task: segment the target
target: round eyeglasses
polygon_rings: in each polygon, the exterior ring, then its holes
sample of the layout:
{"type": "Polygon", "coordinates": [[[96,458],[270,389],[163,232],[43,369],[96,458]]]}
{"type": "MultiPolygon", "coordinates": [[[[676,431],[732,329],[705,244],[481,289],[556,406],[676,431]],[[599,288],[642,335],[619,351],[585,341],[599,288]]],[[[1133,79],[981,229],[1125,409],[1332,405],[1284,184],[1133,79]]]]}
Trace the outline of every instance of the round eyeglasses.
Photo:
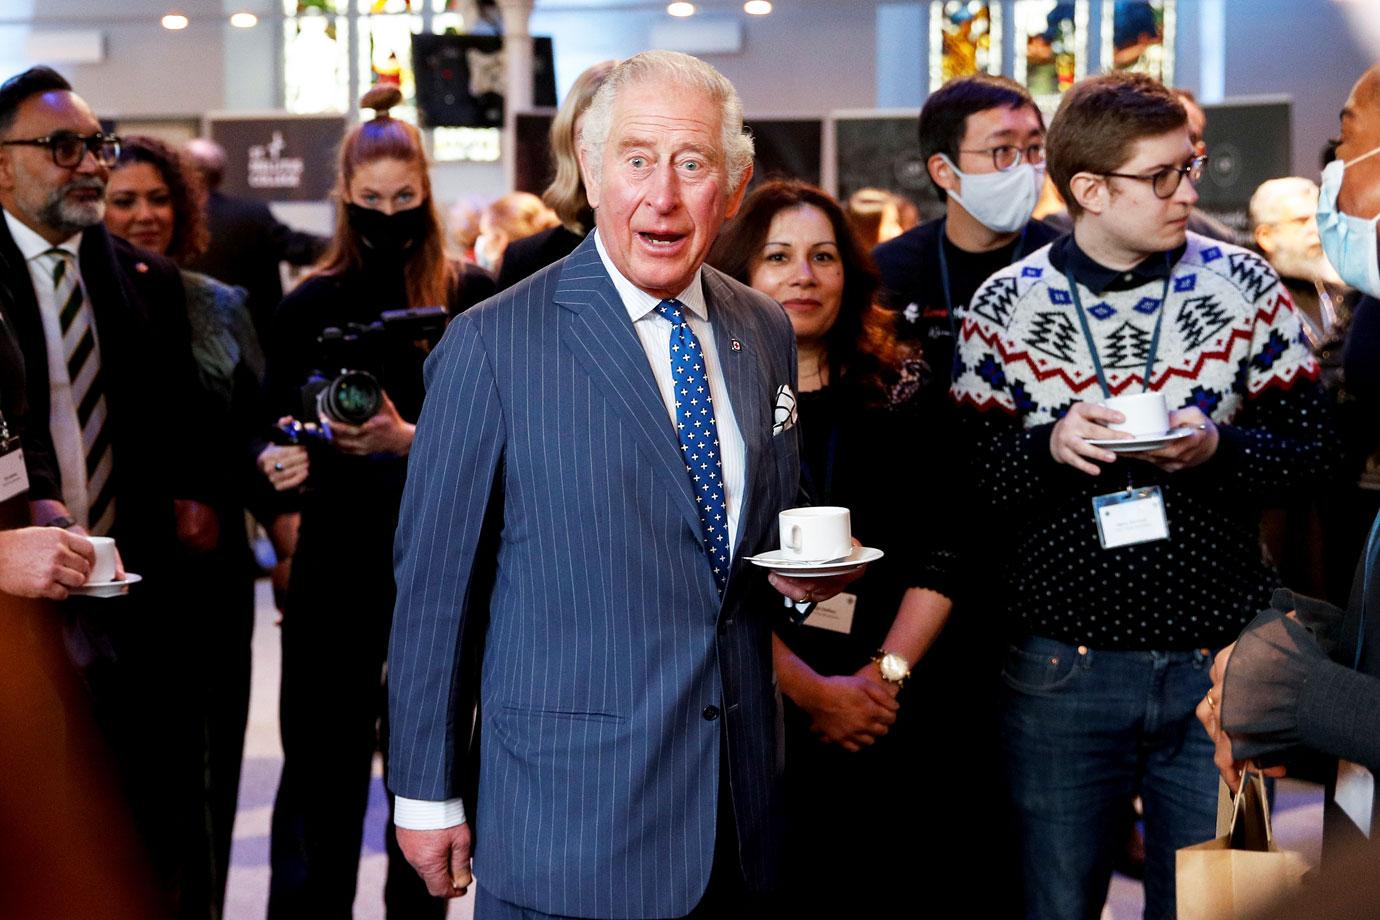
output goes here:
{"type": "Polygon", "coordinates": [[[1195,184],[1200,181],[1209,158],[1205,155],[1199,155],[1191,159],[1185,165],[1178,167],[1166,167],[1148,175],[1139,175],[1109,172],[1099,174],[1108,177],[1117,177],[1151,182],[1154,193],[1159,199],[1169,199],[1178,189],[1182,180],[1186,176],[1195,184]]]}
{"type": "Polygon", "coordinates": [[[64,131],[38,138],[0,141],[0,146],[35,146],[47,148],[55,165],[61,168],[72,169],[80,165],[87,152],[91,153],[99,164],[106,167],[112,167],[117,163],[121,150],[121,142],[117,136],[100,133],[85,136],[70,132],[64,131]]]}
{"type": "Polygon", "coordinates": [[[1005,172],[1015,168],[1023,162],[1038,166],[1044,162],[1044,144],[1036,143],[1023,148],[1013,145],[1000,145],[988,148],[968,149],[960,149],[959,153],[982,154],[990,154],[995,171],[1005,172]]]}

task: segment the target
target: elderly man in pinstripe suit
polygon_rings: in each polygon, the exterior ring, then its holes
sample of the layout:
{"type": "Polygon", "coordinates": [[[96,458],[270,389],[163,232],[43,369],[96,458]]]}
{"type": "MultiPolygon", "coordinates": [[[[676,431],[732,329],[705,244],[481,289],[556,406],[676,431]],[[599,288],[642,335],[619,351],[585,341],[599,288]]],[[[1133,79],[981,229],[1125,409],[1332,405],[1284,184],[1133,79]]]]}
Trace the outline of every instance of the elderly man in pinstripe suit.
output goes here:
{"type": "MultiPolygon", "coordinates": [[[[397,603],[390,654],[391,763],[399,842],[434,894],[456,896],[469,886],[472,838],[480,917],[640,918],[760,915],[776,876],[778,729],[769,635],[782,601],[744,557],[775,547],[776,514],[799,502],[797,432],[773,422],[773,405],[794,386],[794,335],[780,306],[701,263],[722,222],[738,208],[751,170],[752,143],[744,134],[738,94],[714,68],[686,55],[648,51],[614,69],[586,115],[580,154],[598,230],[569,257],[454,320],[426,367],[428,392],[417,430],[396,544],[397,603]],[[465,692],[477,668],[482,732],[477,802],[463,802],[472,703],[465,692]]],[[[842,587],[836,581],[774,582],[789,597],[821,599],[842,587]]]]}

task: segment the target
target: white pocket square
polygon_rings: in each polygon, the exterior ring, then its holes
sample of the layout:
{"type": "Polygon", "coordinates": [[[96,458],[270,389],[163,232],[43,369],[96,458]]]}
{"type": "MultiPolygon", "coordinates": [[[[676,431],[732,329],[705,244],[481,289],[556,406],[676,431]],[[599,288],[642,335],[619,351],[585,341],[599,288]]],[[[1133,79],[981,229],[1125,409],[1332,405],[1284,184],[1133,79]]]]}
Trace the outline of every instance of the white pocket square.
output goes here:
{"type": "Polygon", "coordinates": [[[797,401],[794,393],[788,385],[780,385],[776,392],[774,403],[772,435],[775,436],[789,430],[795,426],[798,417],[797,406],[797,401]]]}

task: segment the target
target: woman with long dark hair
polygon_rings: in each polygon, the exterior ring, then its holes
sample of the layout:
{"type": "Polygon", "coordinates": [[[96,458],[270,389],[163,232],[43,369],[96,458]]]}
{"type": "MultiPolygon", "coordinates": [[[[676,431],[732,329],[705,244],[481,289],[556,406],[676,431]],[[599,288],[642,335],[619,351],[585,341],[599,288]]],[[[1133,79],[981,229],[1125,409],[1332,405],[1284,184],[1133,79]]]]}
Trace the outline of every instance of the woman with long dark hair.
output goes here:
{"type": "MultiPolygon", "coordinates": [[[[300,486],[300,522],[282,617],[283,670],[280,705],[284,766],[273,814],[269,918],[350,917],[373,760],[386,710],[383,680],[393,605],[392,540],[423,386],[421,370],[428,339],[416,324],[370,329],[386,312],[440,307],[452,316],[492,294],[493,283],[483,271],[447,259],[420,134],[415,127],[388,114],[402,97],[394,87],[377,87],[361,101],[377,114],[346,133],[339,155],[336,232],[320,264],[280,305],[269,360],[270,398],[289,425],[319,416],[320,432],[309,444],[268,448],[259,463],[275,487],[286,491],[300,486]],[[371,373],[381,388],[376,412],[364,420],[324,406],[305,385],[314,375],[332,380],[345,368],[371,373]],[[330,329],[355,340],[343,343],[330,329]]],[[[431,898],[396,848],[391,821],[384,832],[390,866],[385,896],[389,917],[443,916],[445,902],[431,898]]]]}
{"type": "Polygon", "coordinates": [[[825,192],[799,181],[775,180],[756,187],[715,244],[708,262],[783,303],[797,337],[803,482],[814,504],[848,506],[855,538],[888,553],[843,595],[820,605],[802,622],[781,621],[772,644],[779,685],[786,700],[787,894],[791,910],[806,915],[850,914],[858,891],[915,890],[914,879],[927,850],[912,835],[922,809],[921,734],[930,727],[930,701],[924,698],[928,653],[949,617],[955,555],[942,522],[952,516],[945,482],[935,481],[946,445],[932,440],[935,414],[920,403],[925,364],[895,341],[892,314],[873,304],[877,274],[851,232],[842,208],[825,192]],[[819,885],[821,857],[845,886],[819,885]]]}

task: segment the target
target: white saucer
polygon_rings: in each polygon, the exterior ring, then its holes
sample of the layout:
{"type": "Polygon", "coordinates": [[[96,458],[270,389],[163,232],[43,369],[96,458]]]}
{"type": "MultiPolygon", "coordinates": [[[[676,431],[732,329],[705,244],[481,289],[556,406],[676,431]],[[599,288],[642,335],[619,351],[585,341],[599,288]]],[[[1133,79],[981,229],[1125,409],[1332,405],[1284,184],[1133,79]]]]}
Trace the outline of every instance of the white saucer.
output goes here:
{"type": "Polygon", "coordinates": [[[70,594],[78,596],[101,597],[112,597],[127,594],[129,586],[141,582],[143,577],[134,573],[126,573],[126,578],[121,581],[110,581],[94,583],[88,583],[70,590],[70,594]]]}
{"type": "Polygon", "coordinates": [[[808,577],[842,574],[883,557],[884,553],[880,549],[856,546],[848,556],[838,559],[821,562],[802,562],[788,557],[780,550],[760,554],[752,557],[748,557],[746,561],[785,576],[808,577]]]}
{"type": "Polygon", "coordinates": [[[1174,428],[1160,435],[1141,436],[1129,439],[1089,439],[1087,443],[1104,448],[1116,453],[1149,451],[1157,449],[1175,441],[1191,435],[1195,429],[1189,427],[1174,428]]]}

